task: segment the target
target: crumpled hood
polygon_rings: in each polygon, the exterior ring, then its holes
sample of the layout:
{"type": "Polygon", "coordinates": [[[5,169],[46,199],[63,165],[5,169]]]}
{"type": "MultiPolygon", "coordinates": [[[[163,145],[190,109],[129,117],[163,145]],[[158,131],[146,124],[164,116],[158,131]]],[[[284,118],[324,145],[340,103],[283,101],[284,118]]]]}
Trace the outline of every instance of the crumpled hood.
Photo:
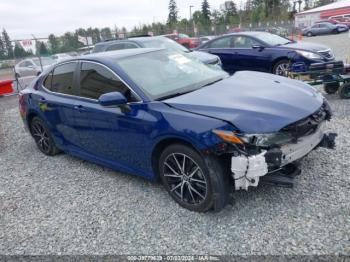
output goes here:
{"type": "Polygon", "coordinates": [[[175,108],[182,110],[224,120],[231,123],[241,131],[248,134],[267,133],[273,133],[290,124],[306,117],[312,114],[320,108],[323,102],[323,96],[312,87],[302,82],[275,75],[257,72],[247,71],[240,71],[230,77],[206,87],[200,89],[171,99],[164,100],[164,102],[175,108]]]}
{"type": "Polygon", "coordinates": [[[304,42],[296,42],[294,43],[290,43],[285,45],[279,46],[279,47],[296,50],[302,50],[315,52],[327,50],[330,48],[324,45],[312,43],[304,42]]]}
{"type": "Polygon", "coordinates": [[[202,62],[206,64],[213,64],[217,62],[219,58],[218,56],[204,52],[198,51],[193,51],[187,54],[191,55],[189,56],[196,58],[202,62]]]}

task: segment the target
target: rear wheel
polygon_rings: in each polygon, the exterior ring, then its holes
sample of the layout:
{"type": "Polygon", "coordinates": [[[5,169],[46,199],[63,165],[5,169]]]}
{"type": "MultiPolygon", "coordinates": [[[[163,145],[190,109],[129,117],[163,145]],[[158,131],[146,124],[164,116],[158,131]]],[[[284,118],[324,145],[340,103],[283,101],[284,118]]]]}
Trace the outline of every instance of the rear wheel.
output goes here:
{"type": "Polygon", "coordinates": [[[47,155],[52,156],[58,154],[60,151],[56,146],[49,130],[43,120],[38,117],[34,117],[31,122],[30,125],[30,130],[33,137],[35,141],[37,146],[41,152],[47,155]]]}
{"type": "Polygon", "coordinates": [[[331,32],[334,34],[338,34],[339,33],[338,29],[335,29],[331,32]]]}
{"type": "Polygon", "coordinates": [[[273,74],[284,76],[286,76],[288,75],[289,65],[290,64],[289,60],[284,59],[279,61],[274,65],[273,70],[273,74]]]}
{"type": "Polygon", "coordinates": [[[307,32],[307,34],[305,34],[309,37],[312,37],[313,36],[312,32],[307,32]]]}
{"type": "Polygon", "coordinates": [[[163,184],[170,195],[179,205],[192,211],[204,212],[214,207],[215,211],[219,211],[228,203],[229,193],[229,187],[228,174],[225,174],[223,165],[219,163],[218,159],[213,158],[209,158],[204,159],[200,154],[190,147],[182,144],[175,144],[166,148],[161,154],[159,162],[159,173],[163,184]]]}
{"type": "Polygon", "coordinates": [[[339,96],[343,99],[350,99],[350,83],[347,83],[343,84],[340,88],[339,92],[339,96]]]}

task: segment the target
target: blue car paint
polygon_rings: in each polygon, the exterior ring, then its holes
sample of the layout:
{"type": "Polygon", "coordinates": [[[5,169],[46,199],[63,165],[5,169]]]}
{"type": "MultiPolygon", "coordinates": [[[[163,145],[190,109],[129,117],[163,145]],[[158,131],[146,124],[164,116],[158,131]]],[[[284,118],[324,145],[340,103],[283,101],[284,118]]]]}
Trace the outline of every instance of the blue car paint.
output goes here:
{"type": "Polygon", "coordinates": [[[325,57],[322,59],[317,59],[315,60],[306,58],[294,52],[297,50],[313,52],[323,51],[329,49],[328,47],[319,44],[299,42],[295,42],[279,46],[270,46],[256,37],[250,32],[244,32],[240,33],[235,33],[222,36],[209,41],[197,48],[197,50],[211,53],[219,56],[222,62],[224,70],[231,74],[237,71],[244,70],[267,72],[272,72],[274,66],[278,61],[287,59],[293,53],[293,62],[305,63],[306,67],[313,63],[326,62],[334,60],[334,57],[329,59],[325,57]],[[211,48],[207,47],[214,41],[219,39],[231,36],[231,35],[238,36],[247,36],[264,46],[262,49],[258,48],[211,48]]]}
{"type": "MultiPolygon", "coordinates": [[[[101,164],[116,170],[141,176],[153,180],[157,179],[152,161],[152,157],[158,144],[169,139],[176,139],[190,144],[199,151],[206,151],[223,142],[211,130],[217,129],[248,133],[252,131],[259,133],[275,131],[283,124],[288,124],[296,121],[305,116],[313,113],[321,103],[321,97],[311,88],[302,83],[277,77],[275,81],[286,81],[281,85],[273,85],[270,75],[250,72],[244,72],[222,81],[194,92],[164,101],[151,101],[107,55],[97,55],[78,59],[98,62],[107,66],[118,74],[144,101],[136,103],[130,103],[126,111],[119,107],[111,108],[102,106],[93,100],[49,92],[42,85],[45,76],[49,71],[44,72],[34,83],[20,93],[24,98],[21,107],[25,109],[24,121],[27,126],[33,115],[37,115],[44,120],[52,134],[57,147],[66,152],[86,160],[101,164]],[[261,90],[272,85],[267,91],[270,97],[263,97],[261,90]],[[254,77],[259,80],[259,84],[249,81],[254,77]],[[277,88],[282,88],[286,93],[278,92],[277,88]],[[84,110],[79,110],[79,106],[83,106],[84,110]],[[282,87],[285,83],[289,87],[282,87]],[[286,116],[288,109],[290,116],[286,116]],[[273,90],[277,93],[272,96],[273,90]],[[296,98],[290,98],[293,94],[296,98]],[[281,110],[281,116],[277,115],[281,110]]],[[[108,56],[116,57],[112,51],[108,56]]],[[[126,56],[131,54],[124,52],[126,56]]]]}

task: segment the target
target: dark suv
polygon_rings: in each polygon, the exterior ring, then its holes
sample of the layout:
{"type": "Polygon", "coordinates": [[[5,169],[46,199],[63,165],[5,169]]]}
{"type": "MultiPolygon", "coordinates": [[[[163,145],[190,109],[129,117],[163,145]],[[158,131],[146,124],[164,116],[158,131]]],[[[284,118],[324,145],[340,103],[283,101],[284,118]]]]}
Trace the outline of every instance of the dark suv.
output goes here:
{"type": "Polygon", "coordinates": [[[204,63],[209,65],[213,65],[221,68],[221,61],[219,56],[199,51],[192,51],[172,40],[166,37],[160,36],[156,36],[154,37],[134,37],[126,39],[105,41],[103,42],[97,43],[92,51],[92,53],[104,52],[108,51],[125,49],[142,48],[163,48],[173,50],[180,52],[185,53],[192,57],[197,59],[204,63]]]}

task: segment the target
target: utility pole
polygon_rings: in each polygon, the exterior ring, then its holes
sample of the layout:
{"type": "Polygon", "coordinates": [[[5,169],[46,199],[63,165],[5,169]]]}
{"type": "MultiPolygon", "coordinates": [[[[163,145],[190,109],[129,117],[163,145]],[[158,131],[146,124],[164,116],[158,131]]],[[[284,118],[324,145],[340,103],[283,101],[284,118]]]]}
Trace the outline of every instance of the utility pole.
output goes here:
{"type": "Polygon", "coordinates": [[[192,16],[192,8],[195,6],[191,5],[189,6],[190,12],[190,21],[192,18],[193,25],[194,37],[196,35],[195,24],[195,22],[192,16]]]}

